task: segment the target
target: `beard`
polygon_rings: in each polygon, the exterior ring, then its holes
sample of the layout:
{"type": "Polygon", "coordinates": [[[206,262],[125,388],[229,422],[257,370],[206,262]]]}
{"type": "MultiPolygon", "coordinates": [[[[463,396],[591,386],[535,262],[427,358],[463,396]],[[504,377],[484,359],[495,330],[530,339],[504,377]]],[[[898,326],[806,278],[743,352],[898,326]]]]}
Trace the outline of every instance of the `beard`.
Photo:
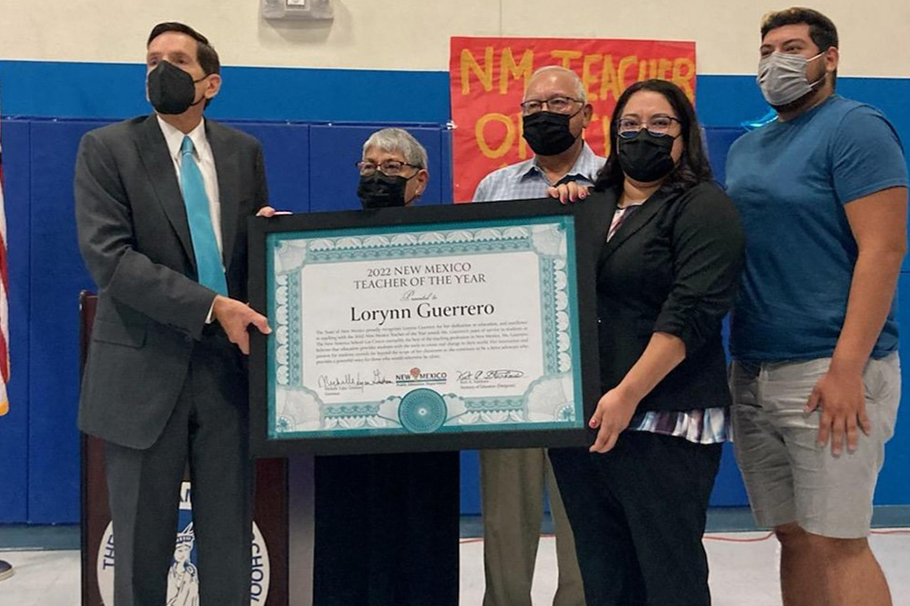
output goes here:
{"type": "Polygon", "coordinates": [[[812,89],[804,95],[793,101],[782,105],[772,105],[771,107],[778,113],[794,113],[814,105],[823,93],[828,74],[822,62],[821,69],[821,74],[817,76],[811,85],[812,89]]]}

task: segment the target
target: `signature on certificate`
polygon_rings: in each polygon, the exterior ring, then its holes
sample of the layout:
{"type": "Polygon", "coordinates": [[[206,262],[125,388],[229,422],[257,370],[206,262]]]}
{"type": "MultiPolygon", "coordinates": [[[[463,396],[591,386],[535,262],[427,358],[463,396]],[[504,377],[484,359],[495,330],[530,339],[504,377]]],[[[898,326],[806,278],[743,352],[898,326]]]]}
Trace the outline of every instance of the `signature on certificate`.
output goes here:
{"type": "Polygon", "coordinates": [[[320,375],[317,380],[318,388],[331,390],[362,389],[367,386],[393,384],[379,369],[372,371],[372,376],[363,377],[360,373],[346,373],[340,376],[320,375]]]}
{"type": "Polygon", "coordinates": [[[461,370],[457,371],[457,381],[462,384],[469,383],[481,383],[498,380],[520,378],[524,376],[524,371],[511,369],[492,369],[488,370],[461,370]]]}

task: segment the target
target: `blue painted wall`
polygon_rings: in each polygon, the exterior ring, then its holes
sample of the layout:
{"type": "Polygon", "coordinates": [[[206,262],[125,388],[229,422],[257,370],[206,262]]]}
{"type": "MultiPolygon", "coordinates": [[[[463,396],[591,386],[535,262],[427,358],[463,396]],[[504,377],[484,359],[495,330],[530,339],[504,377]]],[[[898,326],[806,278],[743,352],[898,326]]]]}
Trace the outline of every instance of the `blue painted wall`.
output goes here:
{"type": "MultiPolygon", "coordinates": [[[[78,435],[75,429],[77,386],[76,294],[80,288],[91,286],[76,249],[72,212],[71,182],[75,150],[81,133],[106,121],[149,112],[143,97],[144,69],[142,65],[1,61],[5,187],[10,250],[12,379],[10,414],[0,420],[0,522],[75,522],[78,518],[78,435]]],[[[451,200],[450,144],[444,124],[449,120],[448,74],[441,72],[414,72],[261,68],[225,68],[225,87],[209,111],[212,118],[230,121],[264,141],[273,204],[300,212],[356,207],[354,163],[365,135],[380,125],[407,122],[426,146],[435,165],[426,204],[451,200]]],[[[767,109],[751,76],[699,76],[697,109],[704,124],[710,127],[712,160],[718,168],[727,145],[738,134],[740,123],[765,115],[767,109]]],[[[903,102],[910,96],[910,79],[839,78],[841,94],[875,104],[889,115],[905,141],[910,141],[910,111],[903,102]]],[[[905,479],[910,460],[910,437],[900,421],[876,495],[877,504],[910,504],[910,484],[905,479]]],[[[728,447],[712,502],[716,505],[745,505],[746,497],[728,447]]],[[[463,453],[463,511],[479,511],[476,455],[463,453]]],[[[910,301],[910,277],[901,275],[901,300],[910,301]]],[[[904,327],[910,326],[910,302],[899,310],[904,327]]],[[[910,417],[906,406],[900,417],[910,417]]]]}

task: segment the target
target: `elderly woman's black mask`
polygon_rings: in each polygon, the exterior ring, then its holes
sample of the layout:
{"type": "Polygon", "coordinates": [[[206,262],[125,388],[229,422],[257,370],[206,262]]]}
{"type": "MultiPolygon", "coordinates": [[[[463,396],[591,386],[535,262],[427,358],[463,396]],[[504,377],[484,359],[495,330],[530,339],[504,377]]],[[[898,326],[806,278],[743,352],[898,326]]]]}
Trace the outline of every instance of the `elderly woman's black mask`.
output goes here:
{"type": "Polygon", "coordinates": [[[407,178],[402,176],[389,176],[377,170],[373,174],[366,176],[361,176],[357,193],[364,209],[406,206],[405,193],[408,181],[417,174],[407,178]]]}

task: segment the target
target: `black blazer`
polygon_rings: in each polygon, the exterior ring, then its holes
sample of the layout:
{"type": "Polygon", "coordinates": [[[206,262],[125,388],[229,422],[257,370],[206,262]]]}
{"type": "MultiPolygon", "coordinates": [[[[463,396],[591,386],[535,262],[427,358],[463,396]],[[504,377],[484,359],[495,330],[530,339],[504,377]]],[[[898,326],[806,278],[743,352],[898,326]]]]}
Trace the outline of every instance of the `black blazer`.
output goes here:
{"type": "Polygon", "coordinates": [[[637,410],[689,410],[729,406],[731,401],[726,379],[726,364],[721,335],[721,324],[734,299],[743,263],[744,239],[737,213],[731,200],[715,184],[703,183],[684,191],[670,187],[662,188],[626,219],[608,243],[605,238],[617,205],[618,194],[613,191],[595,193],[586,203],[598,206],[592,215],[597,224],[597,239],[590,248],[599,256],[597,264],[597,300],[602,388],[605,392],[617,386],[643,353],[654,331],[677,335],[686,345],[686,358],[641,401],[637,410]]]}

